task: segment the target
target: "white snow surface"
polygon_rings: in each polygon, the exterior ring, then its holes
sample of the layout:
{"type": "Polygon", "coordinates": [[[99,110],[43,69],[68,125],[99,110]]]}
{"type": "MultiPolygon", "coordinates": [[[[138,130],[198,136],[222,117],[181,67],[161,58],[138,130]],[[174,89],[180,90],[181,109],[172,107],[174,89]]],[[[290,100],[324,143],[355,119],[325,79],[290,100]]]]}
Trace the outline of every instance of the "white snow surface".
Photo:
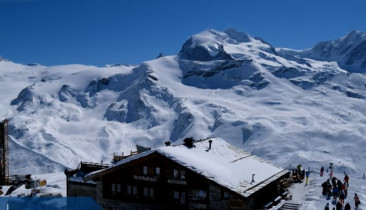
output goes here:
{"type": "MultiPolygon", "coordinates": [[[[180,142],[186,137],[202,138],[213,137],[221,138],[236,146],[285,168],[301,163],[315,168],[332,162],[338,170],[360,177],[366,170],[366,131],[365,126],[366,120],[365,91],[366,77],[365,73],[354,73],[341,68],[338,61],[305,56],[300,53],[285,53],[274,50],[271,46],[260,39],[231,32],[221,32],[216,36],[210,35],[210,30],[197,37],[203,40],[195,42],[216,53],[215,43],[221,43],[221,55],[230,55],[231,59],[201,61],[195,60],[194,54],[187,60],[175,55],[162,57],[145,62],[138,66],[124,66],[100,67],[80,65],[46,66],[28,66],[4,60],[0,61],[0,91],[2,98],[0,102],[0,117],[9,119],[10,174],[37,174],[63,171],[65,167],[76,168],[80,161],[101,162],[110,162],[113,153],[128,153],[135,148],[136,144],[153,148],[158,147],[168,140],[180,142]]],[[[355,65],[362,61],[363,51],[356,50],[355,65]]]]}
{"type": "Polygon", "coordinates": [[[195,143],[195,147],[189,149],[184,145],[172,147],[163,147],[158,149],[157,152],[182,165],[212,180],[217,183],[243,195],[248,196],[255,191],[251,191],[250,194],[246,194],[245,192],[273,176],[283,171],[287,171],[248,153],[235,147],[223,140],[218,138],[213,139],[211,150],[209,150],[208,140],[195,143]],[[254,182],[252,182],[252,174],[255,174],[254,182]]]}
{"type": "MultiPolygon", "coordinates": [[[[59,196],[65,197],[66,195],[66,177],[64,173],[62,172],[56,172],[58,173],[54,173],[40,174],[32,175],[32,179],[37,180],[46,180],[47,184],[44,186],[37,187],[37,188],[40,192],[35,195],[37,197],[48,196],[52,195],[53,196],[61,197],[59,196]]],[[[27,197],[31,195],[32,193],[32,189],[26,189],[24,184],[10,194],[9,197],[27,197]]],[[[3,190],[4,194],[0,196],[5,196],[5,194],[9,188],[11,186],[3,186],[3,190]]]]}

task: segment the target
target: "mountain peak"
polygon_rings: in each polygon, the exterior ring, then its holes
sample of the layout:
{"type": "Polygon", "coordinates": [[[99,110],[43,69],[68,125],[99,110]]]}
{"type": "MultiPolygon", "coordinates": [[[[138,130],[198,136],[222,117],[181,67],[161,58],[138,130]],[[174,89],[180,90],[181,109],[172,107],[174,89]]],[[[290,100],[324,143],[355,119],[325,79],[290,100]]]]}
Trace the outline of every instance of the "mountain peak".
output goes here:
{"type": "Polygon", "coordinates": [[[230,38],[235,40],[239,42],[250,42],[251,40],[249,35],[243,32],[240,32],[235,29],[231,28],[229,28],[224,31],[228,36],[230,38]]]}
{"type": "Polygon", "coordinates": [[[231,56],[224,51],[223,46],[225,41],[224,40],[227,36],[225,33],[213,30],[214,29],[209,29],[198,34],[194,35],[190,38],[184,43],[180,52],[179,51],[179,56],[184,59],[191,60],[205,61],[216,60],[232,60],[231,56]]]}
{"type": "Polygon", "coordinates": [[[250,59],[250,54],[255,51],[257,52],[262,51],[274,53],[274,49],[267,43],[262,40],[263,39],[253,38],[244,32],[240,32],[234,29],[230,28],[223,32],[217,31],[212,29],[206,30],[198,34],[194,35],[185,42],[179,54],[180,58],[188,60],[202,61],[223,60],[250,59]]]}

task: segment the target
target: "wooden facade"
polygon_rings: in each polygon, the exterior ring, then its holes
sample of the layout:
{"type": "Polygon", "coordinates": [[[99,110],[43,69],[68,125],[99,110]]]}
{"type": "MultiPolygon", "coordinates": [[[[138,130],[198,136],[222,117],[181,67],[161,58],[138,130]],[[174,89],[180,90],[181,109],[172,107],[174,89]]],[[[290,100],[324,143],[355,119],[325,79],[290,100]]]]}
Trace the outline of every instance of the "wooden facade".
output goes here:
{"type": "Polygon", "coordinates": [[[65,174],[67,178],[66,189],[68,198],[69,197],[91,197],[95,200],[96,200],[97,192],[97,185],[96,183],[91,181],[87,182],[84,181],[83,178],[88,173],[107,168],[111,165],[97,163],[85,162],[81,162],[76,170],[65,170],[65,174]]]}
{"type": "Polygon", "coordinates": [[[265,191],[260,191],[247,198],[229,189],[214,182],[206,177],[179,164],[170,159],[155,152],[150,154],[113,167],[92,175],[85,178],[88,180],[93,180],[97,182],[97,202],[105,209],[252,209],[263,204],[266,200],[277,195],[277,188],[276,181],[264,187],[265,191]]]}
{"type": "Polygon", "coordinates": [[[8,184],[9,174],[9,169],[8,150],[8,120],[6,119],[2,122],[0,122],[0,185],[3,185],[8,184]]]}

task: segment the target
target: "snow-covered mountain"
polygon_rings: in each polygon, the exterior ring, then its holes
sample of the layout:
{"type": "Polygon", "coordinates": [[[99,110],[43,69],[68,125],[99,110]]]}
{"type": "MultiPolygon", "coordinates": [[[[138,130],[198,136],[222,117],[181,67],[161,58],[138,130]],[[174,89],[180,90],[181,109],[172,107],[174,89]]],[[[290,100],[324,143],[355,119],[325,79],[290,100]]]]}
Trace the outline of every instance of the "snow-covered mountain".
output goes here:
{"type": "MultiPolygon", "coordinates": [[[[353,73],[339,67],[335,48],[327,44],[319,44],[311,50],[297,51],[282,49],[278,50],[259,38],[254,38],[244,33],[230,29],[223,32],[208,30],[193,36],[186,41],[178,55],[162,56],[137,66],[115,65],[101,68],[82,65],[48,66],[34,65],[28,66],[6,61],[0,61],[0,89],[3,99],[0,103],[0,116],[10,118],[10,173],[40,173],[60,171],[67,167],[75,168],[80,161],[109,162],[114,154],[128,154],[137,144],[150,147],[158,147],[168,140],[178,143],[186,137],[202,138],[211,137],[220,137],[235,145],[284,167],[301,163],[305,166],[319,167],[333,161],[337,170],[352,173],[366,170],[366,155],[363,151],[366,145],[366,108],[365,104],[366,75],[362,73],[353,73]],[[327,58],[318,59],[323,51],[321,46],[332,51],[327,58]]],[[[361,50],[354,58],[355,65],[366,59],[361,50]]],[[[361,46],[362,41],[358,44],[348,40],[349,45],[361,46]]],[[[348,39],[340,38],[339,43],[348,39]]],[[[357,35],[357,40],[365,37],[357,35]]]]}
{"type": "Polygon", "coordinates": [[[310,49],[300,51],[296,51],[287,49],[280,49],[279,51],[284,54],[297,55],[303,57],[310,58],[318,60],[335,61],[343,68],[351,72],[366,72],[366,33],[355,30],[349,33],[343,37],[335,40],[329,41],[320,42],[314,47],[310,49]]]}

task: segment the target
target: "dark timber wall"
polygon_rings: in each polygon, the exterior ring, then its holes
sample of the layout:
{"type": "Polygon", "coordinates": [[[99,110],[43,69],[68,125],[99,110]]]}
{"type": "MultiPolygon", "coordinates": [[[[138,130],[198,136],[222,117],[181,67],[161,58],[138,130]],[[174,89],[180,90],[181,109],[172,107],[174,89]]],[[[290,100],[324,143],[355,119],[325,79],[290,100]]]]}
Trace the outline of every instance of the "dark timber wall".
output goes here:
{"type": "Polygon", "coordinates": [[[8,155],[8,120],[6,119],[2,122],[0,122],[0,185],[5,185],[9,176],[9,172],[8,155]]]}

